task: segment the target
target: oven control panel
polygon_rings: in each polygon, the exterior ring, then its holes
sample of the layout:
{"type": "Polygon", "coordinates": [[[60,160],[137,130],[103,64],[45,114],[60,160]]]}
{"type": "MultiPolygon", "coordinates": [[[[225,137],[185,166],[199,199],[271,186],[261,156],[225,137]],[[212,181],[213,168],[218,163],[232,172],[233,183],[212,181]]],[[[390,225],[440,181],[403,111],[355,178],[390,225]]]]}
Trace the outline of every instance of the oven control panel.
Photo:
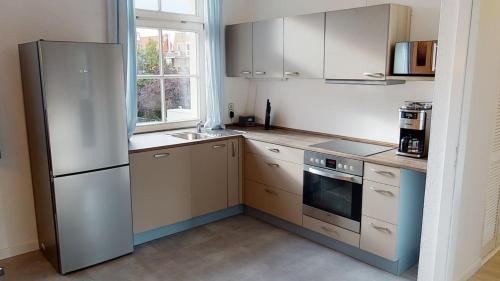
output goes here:
{"type": "Polygon", "coordinates": [[[340,172],[361,176],[363,176],[363,161],[346,158],[333,155],[326,154],[308,151],[305,151],[304,158],[304,164],[307,165],[330,169],[340,172]]]}

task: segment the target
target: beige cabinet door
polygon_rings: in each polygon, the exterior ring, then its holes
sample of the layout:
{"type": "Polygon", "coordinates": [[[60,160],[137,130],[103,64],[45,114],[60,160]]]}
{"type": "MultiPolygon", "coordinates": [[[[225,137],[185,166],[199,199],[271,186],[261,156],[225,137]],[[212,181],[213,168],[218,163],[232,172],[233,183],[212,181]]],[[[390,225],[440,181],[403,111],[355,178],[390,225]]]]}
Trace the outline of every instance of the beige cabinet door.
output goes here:
{"type": "Polygon", "coordinates": [[[240,171],[242,164],[239,151],[240,149],[239,145],[240,141],[239,139],[232,139],[228,141],[228,208],[242,203],[240,200],[241,196],[240,179],[240,171]]]}
{"type": "Polygon", "coordinates": [[[226,75],[229,77],[252,77],[253,68],[252,65],[252,23],[241,23],[243,24],[228,25],[225,30],[226,56],[226,75]]]}
{"type": "Polygon", "coordinates": [[[228,141],[219,141],[196,145],[192,146],[191,151],[191,203],[193,217],[202,215],[227,208],[228,204],[228,141]]]}
{"type": "Polygon", "coordinates": [[[139,233],[192,218],[191,217],[191,181],[190,168],[191,164],[189,147],[176,148],[156,151],[131,154],[130,159],[131,186],[132,194],[133,224],[134,233],[139,233]]]}
{"type": "Polygon", "coordinates": [[[283,18],[278,18],[264,21],[254,22],[253,25],[253,67],[254,69],[253,78],[279,78],[283,77],[283,18]]]}
{"type": "Polygon", "coordinates": [[[345,10],[334,11],[326,13],[325,62],[325,78],[330,79],[368,79],[381,80],[385,79],[386,71],[389,17],[390,13],[390,5],[379,5],[345,10]]]}
{"type": "Polygon", "coordinates": [[[312,14],[288,17],[284,17],[284,73],[285,77],[295,78],[323,78],[324,58],[324,47],[325,13],[312,14]]]}

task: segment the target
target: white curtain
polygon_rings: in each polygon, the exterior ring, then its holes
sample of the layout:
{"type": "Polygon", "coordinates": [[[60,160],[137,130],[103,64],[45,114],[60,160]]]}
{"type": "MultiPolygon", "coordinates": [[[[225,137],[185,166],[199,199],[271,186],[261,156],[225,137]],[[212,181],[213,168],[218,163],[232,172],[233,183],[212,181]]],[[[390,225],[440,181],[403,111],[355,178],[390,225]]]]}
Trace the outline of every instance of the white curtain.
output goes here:
{"type": "Polygon", "coordinates": [[[136,35],[135,30],[135,17],[134,0],[108,0],[107,5],[108,27],[108,42],[113,43],[120,43],[123,47],[124,71],[126,86],[126,96],[127,118],[128,135],[131,137],[135,129],[137,121],[137,101],[136,82],[137,78],[136,73],[136,44],[135,39],[136,35]]]}
{"type": "Polygon", "coordinates": [[[221,30],[222,0],[206,0],[206,16],[205,20],[206,24],[206,63],[207,97],[207,119],[205,124],[205,128],[212,129],[224,129],[223,118],[223,106],[224,102],[223,91],[222,63],[221,48],[221,30]]]}

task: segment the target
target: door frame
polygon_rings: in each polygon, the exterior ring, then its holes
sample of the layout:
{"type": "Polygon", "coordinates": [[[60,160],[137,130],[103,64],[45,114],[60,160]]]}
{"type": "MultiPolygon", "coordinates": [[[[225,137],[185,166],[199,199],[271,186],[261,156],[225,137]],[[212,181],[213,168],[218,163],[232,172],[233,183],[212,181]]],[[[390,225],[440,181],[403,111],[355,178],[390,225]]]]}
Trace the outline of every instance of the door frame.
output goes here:
{"type": "Polygon", "coordinates": [[[419,265],[418,280],[453,280],[456,243],[456,221],[460,206],[458,204],[461,197],[460,179],[457,175],[457,166],[458,156],[464,149],[464,144],[461,137],[463,116],[462,107],[464,96],[466,71],[472,8],[472,0],[441,0],[439,39],[439,47],[441,51],[438,57],[433,108],[430,149],[428,162],[422,234],[419,265]]]}

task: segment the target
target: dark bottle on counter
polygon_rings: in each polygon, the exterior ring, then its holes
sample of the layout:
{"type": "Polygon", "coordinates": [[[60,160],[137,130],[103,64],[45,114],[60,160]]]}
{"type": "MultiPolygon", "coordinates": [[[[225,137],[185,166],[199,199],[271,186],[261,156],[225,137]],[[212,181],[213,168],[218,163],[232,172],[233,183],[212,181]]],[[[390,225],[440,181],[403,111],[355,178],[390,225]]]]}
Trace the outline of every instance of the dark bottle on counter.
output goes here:
{"type": "Polygon", "coordinates": [[[270,128],[270,121],[271,105],[269,99],[267,99],[266,111],[265,120],[265,130],[269,130],[270,128]]]}

